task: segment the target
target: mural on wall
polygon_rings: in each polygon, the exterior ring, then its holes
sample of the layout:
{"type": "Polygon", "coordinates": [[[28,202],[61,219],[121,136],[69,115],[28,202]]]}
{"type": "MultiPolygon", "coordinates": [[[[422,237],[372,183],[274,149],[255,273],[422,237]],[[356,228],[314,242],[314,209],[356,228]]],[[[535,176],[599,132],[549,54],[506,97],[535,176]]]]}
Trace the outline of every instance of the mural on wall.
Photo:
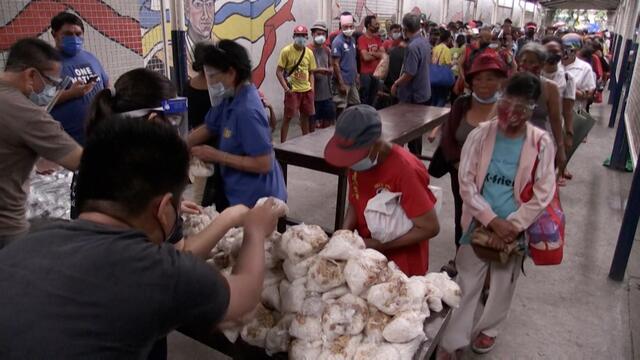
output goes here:
{"type": "Polygon", "coordinates": [[[139,37],[131,36],[139,32],[140,24],[136,19],[122,15],[104,1],[96,0],[78,0],[56,1],[41,0],[26,3],[18,12],[16,16],[0,27],[0,51],[6,51],[18,39],[26,37],[37,37],[48,31],[51,18],[61,11],[71,10],[77,14],[93,28],[106,37],[137,54],[142,56],[142,45],[139,37]]]}
{"type": "MultiPolygon", "coordinates": [[[[185,14],[187,27],[188,61],[189,66],[193,60],[192,50],[196,43],[200,41],[225,39],[238,40],[242,39],[254,45],[261,39],[263,44],[260,55],[254,59],[253,81],[259,87],[265,79],[267,61],[273,55],[278,39],[277,31],[284,23],[296,20],[291,12],[295,0],[265,0],[241,1],[185,0],[185,14]]],[[[142,41],[146,67],[156,68],[157,64],[165,62],[162,46],[161,9],[160,2],[156,0],[140,0],[140,23],[142,30],[142,41]]]]}

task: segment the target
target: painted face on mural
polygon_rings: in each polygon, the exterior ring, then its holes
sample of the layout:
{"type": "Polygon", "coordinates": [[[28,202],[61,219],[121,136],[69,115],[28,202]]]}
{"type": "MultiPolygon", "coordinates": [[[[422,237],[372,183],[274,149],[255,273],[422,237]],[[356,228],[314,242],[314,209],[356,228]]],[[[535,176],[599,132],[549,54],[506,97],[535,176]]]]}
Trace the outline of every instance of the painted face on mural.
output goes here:
{"type": "Polygon", "coordinates": [[[196,40],[209,39],[211,36],[211,32],[213,25],[215,7],[214,6],[214,0],[189,0],[184,3],[188,4],[187,14],[189,21],[189,32],[193,35],[197,35],[198,39],[196,40]]]}

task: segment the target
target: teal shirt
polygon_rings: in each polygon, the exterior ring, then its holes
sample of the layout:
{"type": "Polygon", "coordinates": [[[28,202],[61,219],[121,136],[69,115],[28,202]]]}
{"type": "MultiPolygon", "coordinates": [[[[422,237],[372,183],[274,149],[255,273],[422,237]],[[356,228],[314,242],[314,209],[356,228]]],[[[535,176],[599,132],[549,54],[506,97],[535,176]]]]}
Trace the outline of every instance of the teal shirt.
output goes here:
{"type": "MultiPolygon", "coordinates": [[[[498,131],[496,136],[496,140],[491,160],[484,181],[482,191],[482,195],[499,218],[506,219],[508,215],[514,212],[519,208],[514,193],[514,183],[518,167],[521,152],[524,141],[524,136],[515,139],[507,138],[498,131]]],[[[460,244],[470,244],[470,234],[473,228],[475,222],[472,222],[471,226],[461,239],[460,244]]]]}

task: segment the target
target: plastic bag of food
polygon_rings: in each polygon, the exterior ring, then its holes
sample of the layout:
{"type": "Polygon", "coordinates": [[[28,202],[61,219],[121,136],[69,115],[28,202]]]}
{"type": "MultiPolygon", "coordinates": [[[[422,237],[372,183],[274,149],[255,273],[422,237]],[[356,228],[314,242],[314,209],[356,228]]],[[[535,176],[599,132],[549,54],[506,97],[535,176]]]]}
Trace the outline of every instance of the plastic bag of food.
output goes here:
{"type": "Polygon", "coordinates": [[[424,335],[418,336],[409,342],[405,343],[395,343],[391,344],[398,352],[399,355],[398,360],[413,360],[414,356],[420,347],[420,344],[427,338],[424,335]]]}
{"type": "Polygon", "coordinates": [[[290,360],[315,360],[319,359],[322,351],[322,341],[320,340],[311,342],[303,340],[298,339],[294,339],[291,344],[291,346],[288,354],[290,360]]]}
{"type": "Polygon", "coordinates": [[[358,347],[354,356],[353,360],[369,360],[373,359],[380,360],[396,360],[401,356],[395,348],[395,347],[390,344],[382,343],[372,343],[362,342],[358,347]]]}
{"type": "Polygon", "coordinates": [[[322,326],[324,335],[327,339],[332,340],[343,335],[354,335],[359,334],[363,330],[368,318],[368,306],[364,300],[352,294],[347,294],[336,301],[326,305],[322,318],[322,326]]]}
{"type": "Polygon", "coordinates": [[[322,351],[319,358],[325,360],[348,360],[353,358],[357,349],[360,344],[362,339],[362,335],[352,336],[344,335],[323,344],[322,351]]]}
{"type": "Polygon", "coordinates": [[[319,254],[321,256],[329,259],[338,260],[348,260],[353,256],[359,253],[360,251],[365,249],[365,244],[363,239],[356,232],[347,230],[338,230],[333,235],[326,246],[324,248],[319,254]]]}
{"type": "Polygon", "coordinates": [[[289,210],[289,209],[286,203],[280,199],[273,197],[265,197],[258,199],[255,206],[259,206],[263,204],[269,199],[273,199],[275,204],[274,205],[278,210],[282,210],[283,211],[285,215],[283,216],[288,216],[289,210]]]}
{"type": "Polygon", "coordinates": [[[367,301],[381,311],[389,315],[394,315],[402,311],[408,310],[412,304],[412,300],[408,295],[407,282],[397,279],[392,281],[372,286],[369,290],[367,296],[367,301]]]}
{"type": "Polygon", "coordinates": [[[310,266],[314,261],[317,256],[313,256],[297,263],[292,262],[291,260],[287,259],[282,263],[282,267],[285,273],[288,280],[290,281],[294,281],[300,278],[306,278],[310,266]]]}
{"type": "Polygon", "coordinates": [[[385,256],[376,250],[371,249],[367,249],[359,252],[357,255],[352,257],[348,260],[344,269],[344,277],[351,291],[355,295],[360,295],[370,287],[378,282],[381,274],[387,267],[387,260],[385,256]]]}
{"type": "Polygon", "coordinates": [[[244,232],[242,227],[240,227],[230,229],[216,245],[217,246],[213,249],[217,252],[222,252],[230,255],[234,260],[238,256],[240,249],[242,245],[244,232]]]}
{"type": "Polygon", "coordinates": [[[322,294],[322,300],[325,302],[331,302],[349,293],[350,293],[350,289],[345,285],[344,285],[337,287],[326,292],[322,294]]]}
{"type": "Polygon", "coordinates": [[[371,237],[383,243],[392,241],[404,235],[412,229],[414,225],[412,221],[407,216],[400,202],[403,194],[386,191],[382,191],[369,200],[364,211],[364,216],[368,227],[371,233],[371,237]]]}
{"type": "Polygon", "coordinates": [[[301,311],[304,300],[306,296],[306,278],[300,278],[291,283],[286,280],[282,280],[280,284],[280,301],[282,313],[296,313],[301,311]]]}
{"type": "Polygon", "coordinates": [[[417,311],[406,311],[398,314],[387,324],[383,331],[383,336],[386,341],[393,343],[405,343],[410,341],[420,335],[424,335],[424,321],[426,317],[421,313],[417,311]]]}
{"type": "Polygon", "coordinates": [[[290,325],[290,333],[294,338],[303,339],[308,341],[321,340],[322,336],[322,315],[324,310],[325,304],[319,296],[312,296],[305,299],[303,303],[301,313],[296,314],[290,325]]]}
{"type": "Polygon", "coordinates": [[[300,225],[292,226],[282,235],[281,244],[282,249],[286,255],[286,258],[295,264],[309,257],[318,253],[325,245],[329,239],[325,232],[318,225],[308,225],[302,224],[300,225]]]}
{"type": "Polygon", "coordinates": [[[287,352],[291,341],[291,338],[289,332],[289,328],[294,316],[293,314],[287,314],[280,319],[276,325],[276,326],[270,329],[267,334],[265,344],[267,354],[271,356],[276,353],[287,352]]]}
{"type": "Polygon", "coordinates": [[[387,324],[391,321],[392,317],[380,311],[373,306],[369,306],[369,316],[364,330],[365,336],[366,334],[365,342],[374,343],[380,343],[384,342],[383,331],[387,324]]]}
{"type": "Polygon", "coordinates": [[[255,317],[247,324],[243,328],[241,332],[241,336],[244,341],[251,345],[265,348],[267,334],[270,329],[276,325],[276,320],[273,313],[259,304],[256,310],[255,317]]]}
{"type": "Polygon", "coordinates": [[[310,266],[307,275],[307,289],[310,291],[322,293],[337,287],[345,283],[345,280],[343,272],[345,265],[345,263],[317,256],[310,266]]]}

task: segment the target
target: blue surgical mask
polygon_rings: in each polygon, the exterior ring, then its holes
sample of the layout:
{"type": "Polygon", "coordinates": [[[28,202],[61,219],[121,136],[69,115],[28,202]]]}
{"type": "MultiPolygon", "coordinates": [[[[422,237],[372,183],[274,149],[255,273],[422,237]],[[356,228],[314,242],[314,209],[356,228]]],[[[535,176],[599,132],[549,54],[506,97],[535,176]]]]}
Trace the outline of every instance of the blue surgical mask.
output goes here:
{"type": "Polygon", "coordinates": [[[62,52],[69,56],[74,56],[82,50],[83,43],[83,39],[80,37],[72,35],[64,35],[62,41],[62,52]]]}
{"type": "Polygon", "coordinates": [[[44,84],[43,90],[38,93],[34,91],[29,95],[29,99],[34,103],[39,106],[47,106],[54,98],[56,94],[56,86],[52,85],[45,81],[40,73],[38,73],[42,80],[44,84]]]}
{"type": "Polygon", "coordinates": [[[498,92],[494,93],[494,95],[492,97],[486,98],[485,99],[481,98],[474,92],[472,94],[473,97],[478,103],[483,104],[492,104],[496,103],[500,96],[500,93],[498,92]]]}
{"type": "Polygon", "coordinates": [[[359,172],[368,170],[376,166],[377,164],[377,157],[373,160],[371,160],[369,156],[366,156],[365,158],[354,164],[350,167],[353,171],[355,171],[359,172]]]}
{"type": "Polygon", "coordinates": [[[210,99],[211,105],[213,108],[221,104],[224,99],[231,96],[232,92],[224,87],[224,86],[221,82],[217,82],[211,85],[208,85],[208,91],[210,99]]]}
{"type": "Polygon", "coordinates": [[[306,44],[307,40],[306,38],[301,36],[296,36],[298,37],[294,37],[294,43],[299,47],[304,47],[306,44]]]}

